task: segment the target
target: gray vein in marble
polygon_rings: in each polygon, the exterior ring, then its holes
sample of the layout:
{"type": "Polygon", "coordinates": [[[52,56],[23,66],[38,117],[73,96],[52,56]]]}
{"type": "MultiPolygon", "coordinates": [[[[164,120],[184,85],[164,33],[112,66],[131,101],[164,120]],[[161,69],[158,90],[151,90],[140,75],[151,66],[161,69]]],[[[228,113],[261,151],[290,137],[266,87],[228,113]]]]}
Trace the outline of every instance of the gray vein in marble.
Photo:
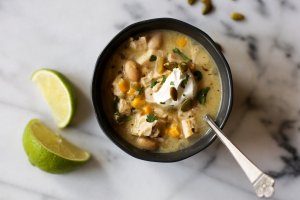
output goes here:
{"type": "Polygon", "coordinates": [[[242,41],[246,40],[245,39],[245,37],[240,34],[239,34],[234,30],[232,26],[225,22],[225,21],[222,20],[220,21],[222,26],[225,28],[225,33],[223,33],[227,36],[231,38],[238,39],[242,41]]]}
{"type": "Polygon", "coordinates": [[[277,38],[275,38],[274,41],[274,43],[273,47],[278,49],[284,53],[286,58],[291,58],[293,55],[295,51],[294,47],[292,45],[280,40],[277,38]]]}
{"type": "Polygon", "coordinates": [[[130,17],[134,20],[138,20],[142,18],[142,17],[146,15],[147,11],[146,10],[141,3],[136,2],[134,3],[124,3],[122,7],[126,10],[130,17]]]}
{"type": "Polygon", "coordinates": [[[221,23],[225,29],[225,35],[226,35],[231,38],[240,40],[246,42],[247,46],[247,50],[248,56],[253,60],[251,61],[255,62],[255,67],[257,68],[258,72],[258,78],[259,78],[265,73],[266,69],[266,67],[260,64],[259,49],[258,45],[259,43],[258,38],[252,35],[243,35],[235,31],[232,26],[227,23],[223,21],[221,21],[221,23]]]}
{"type": "Polygon", "coordinates": [[[279,2],[278,0],[279,4],[282,9],[286,9],[290,11],[296,11],[297,10],[295,5],[289,1],[287,0],[279,0],[279,2]]]}
{"type": "MultiPolygon", "coordinates": [[[[170,200],[174,199],[175,196],[186,188],[190,187],[189,186],[189,185],[194,184],[195,180],[199,178],[199,173],[203,173],[201,175],[212,179],[223,185],[225,185],[231,187],[249,195],[254,197],[254,190],[253,193],[250,189],[248,190],[243,188],[238,185],[233,184],[217,177],[201,171],[202,172],[197,172],[194,174],[192,174],[188,177],[187,177],[185,181],[180,184],[179,185],[179,186],[175,188],[174,192],[170,192],[172,193],[164,200],[170,200]]],[[[274,198],[271,199],[278,200],[280,199],[274,198]]],[[[216,190],[216,188],[212,188],[212,190],[216,190]]],[[[221,187],[220,185],[217,187],[221,187]]],[[[201,187],[201,185],[198,186],[201,187]]]]}
{"type": "MultiPolygon", "coordinates": [[[[225,185],[228,185],[234,188],[240,189],[239,190],[244,192],[250,195],[254,195],[253,196],[255,199],[255,195],[254,191],[251,191],[251,186],[249,183],[249,190],[247,189],[242,188],[244,187],[240,187],[240,185],[236,185],[229,182],[227,182],[222,179],[212,175],[204,172],[207,177],[208,175],[208,177],[213,179],[225,185]]],[[[280,199],[276,198],[272,197],[272,200],[278,200],[280,199]]],[[[244,177],[238,177],[238,179],[246,178],[246,176],[244,177]]]]}
{"type": "Polygon", "coordinates": [[[183,19],[182,20],[192,24],[196,22],[196,19],[193,17],[194,16],[190,14],[190,10],[186,9],[183,5],[175,3],[169,5],[172,6],[167,12],[169,15],[176,16],[177,19],[179,14],[179,17],[180,15],[179,19],[183,19]]]}
{"type": "Polygon", "coordinates": [[[114,24],[114,28],[118,30],[119,31],[123,29],[127,26],[127,23],[125,22],[118,22],[114,24]]]}
{"type": "MultiPolygon", "coordinates": [[[[274,138],[278,145],[284,149],[288,155],[281,156],[281,160],[283,161],[285,165],[284,168],[279,171],[270,171],[269,174],[276,178],[280,178],[284,176],[292,176],[296,177],[300,175],[300,155],[296,147],[294,147],[291,143],[289,135],[292,133],[290,132],[295,132],[297,128],[295,125],[296,121],[297,120],[285,120],[283,121],[282,121],[279,127],[278,133],[274,134],[273,135],[273,139],[274,138]]],[[[298,127],[298,132],[300,132],[299,129],[298,127]]]]}
{"type": "Polygon", "coordinates": [[[294,79],[288,80],[293,82],[295,83],[291,84],[295,86],[297,84],[296,81],[298,80],[299,76],[300,65],[300,61],[296,60],[297,58],[298,60],[298,55],[295,56],[296,52],[294,45],[291,44],[287,42],[281,40],[277,37],[275,37],[273,41],[273,46],[271,47],[280,51],[281,51],[286,58],[287,62],[292,63],[290,64],[294,65],[294,69],[292,70],[291,71],[291,77],[294,79]]]}
{"type": "Polygon", "coordinates": [[[263,0],[257,0],[258,6],[257,4],[257,9],[260,14],[265,17],[269,16],[269,13],[265,3],[263,0]]]}
{"type": "Polygon", "coordinates": [[[30,189],[27,188],[16,184],[12,184],[2,180],[0,180],[0,184],[9,186],[15,188],[20,189],[18,190],[23,190],[23,191],[37,195],[38,195],[42,198],[40,199],[46,199],[44,200],[48,199],[55,200],[61,200],[55,196],[53,196],[48,194],[42,193],[39,191],[34,190],[30,189]]]}
{"type": "Polygon", "coordinates": [[[247,45],[247,52],[249,56],[253,61],[257,61],[259,60],[258,51],[257,39],[253,36],[248,36],[246,37],[247,45]]]}
{"type": "Polygon", "coordinates": [[[223,21],[221,21],[221,23],[225,29],[225,35],[232,38],[241,40],[242,41],[246,41],[247,45],[247,52],[250,58],[254,61],[258,62],[259,60],[258,53],[259,55],[258,48],[257,42],[258,44],[257,38],[251,35],[249,35],[245,36],[235,31],[232,26],[227,23],[223,21]]]}
{"type": "Polygon", "coordinates": [[[16,104],[13,104],[13,103],[0,100],[0,106],[9,107],[13,109],[17,109],[15,108],[22,110],[37,114],[38,115],[42,115],[42,113],[32,109],[26,108],[16,104]]]}

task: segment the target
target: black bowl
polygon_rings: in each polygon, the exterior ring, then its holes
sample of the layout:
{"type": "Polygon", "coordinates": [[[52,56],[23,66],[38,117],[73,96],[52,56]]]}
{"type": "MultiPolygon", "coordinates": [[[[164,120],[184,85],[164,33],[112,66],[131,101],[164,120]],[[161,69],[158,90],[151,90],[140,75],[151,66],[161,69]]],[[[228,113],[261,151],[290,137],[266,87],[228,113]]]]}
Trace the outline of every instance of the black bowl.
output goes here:
{"type": "MultiPolygon", "coordinates": [[[[114,130],[113,126],[110,122],[108,116],[105,114],[104,107],[109,105],[105,105],[99,88],[104,87],[103,80],[104,80],[103,73],[108,60],[117,48],[125,41],[129,38],[138,34],[141,33],[157,29],[164,29],[177,31],[189,36],[203,45],[213,58],[217,65],[221,79],[222,87],[222,100],[220,109],[215,123],[222,129],[231,111],[233,93],[231,72],[228,64],[223,55],[216,46],[214,41],[205,33],[197,28],[184,22],[175,19],[167,18],[158,18],[135,23],[127,27],[117,34],[105,48],[100,55],[96,63],[92,84],[92,98],[94,107],[99,124],[105,134],[120,148],[132,156],[143,160],[159,162],[173,162],[182,160],[191,156],[199,152],[211,144],[216,139],[216,134],[210,129],[205,135],[192,145],[184,149],[170,153],[158,153],[142,150],[135,147],[129,143],[124,139],[114,130]]],[[[101,88],[104,90],[111,89],[109,88],[101,88]]]]}

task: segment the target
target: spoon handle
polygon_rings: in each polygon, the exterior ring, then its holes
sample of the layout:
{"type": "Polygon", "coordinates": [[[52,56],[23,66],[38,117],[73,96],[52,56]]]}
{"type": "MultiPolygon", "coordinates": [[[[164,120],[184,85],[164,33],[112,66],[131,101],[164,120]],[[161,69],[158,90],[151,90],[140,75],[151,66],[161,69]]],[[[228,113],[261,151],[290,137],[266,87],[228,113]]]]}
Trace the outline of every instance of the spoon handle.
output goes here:
{"type": "Polygon", "coordinates": [[[274,192],[274,187],[273,189],[274,182],[275,182],[273,178],[265,174],[250,161],[238,148],[229,141],[219,128],[210,117],[211,116],[205,115],[204,119],[214,131],[222,142],[228,149],[245,173],[252,184],[258,197],[264,197],[268,198],[271,197],[274,192]]]}

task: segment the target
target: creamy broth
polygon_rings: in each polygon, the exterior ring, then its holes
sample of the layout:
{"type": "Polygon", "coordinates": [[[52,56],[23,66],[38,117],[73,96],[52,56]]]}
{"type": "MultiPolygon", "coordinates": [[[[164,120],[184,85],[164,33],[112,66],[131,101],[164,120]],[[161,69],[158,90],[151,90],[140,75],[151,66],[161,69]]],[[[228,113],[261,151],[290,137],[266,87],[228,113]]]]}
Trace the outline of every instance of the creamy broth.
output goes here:
{"type": "Polygon", "coordinates": [[[105,110],[119,135],[135,146],[141,149],[164,153],[177,151],[187,147],[192,144],[200,138],[207,132],[208,128],[207,124],[203,121],[203,116],[208,114],[214,118],[217,116],[221,101],[221,86],[219,74],[216,64],[212,58],[202,45],[191,38],[178,32],[167,30],[158,30],[141,34],[133,38],[130,38],[119,47],[111,57],[105,69],[105,87],[102,91],[104,100],[106,103],[105,110]]]}

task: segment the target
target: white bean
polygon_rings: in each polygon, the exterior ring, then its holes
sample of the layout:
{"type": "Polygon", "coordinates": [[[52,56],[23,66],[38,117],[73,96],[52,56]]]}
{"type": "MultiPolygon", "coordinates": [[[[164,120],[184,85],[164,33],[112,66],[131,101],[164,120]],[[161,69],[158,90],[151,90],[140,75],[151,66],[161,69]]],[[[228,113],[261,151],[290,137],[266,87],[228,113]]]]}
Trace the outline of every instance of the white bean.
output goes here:
{"type": "Polygon", "coordinates": [[[136,143],[137,141],[137,146],[142,149],[147,150],[153,151],[157,149],[158,147],[158,143],[154,140],[149,138],[143,137],[138,137],[136,143]]]}
{"type": "Polygon", "coordinates": [[[148,48],[151,49],[159,49],[161,47],[162,43],[162,35],[161,33],[157,33],[153,35],[150,39],[148,43],[148,48]]]}
{"type": "Polygon", "coordinates": [[[125,63],[124,70],[125,75],[129,80],[134,82],[139,81],[140,77],[140,72],[138,68],[138,64],[135,62],[131,60],[129,60],[125,63]]]}

